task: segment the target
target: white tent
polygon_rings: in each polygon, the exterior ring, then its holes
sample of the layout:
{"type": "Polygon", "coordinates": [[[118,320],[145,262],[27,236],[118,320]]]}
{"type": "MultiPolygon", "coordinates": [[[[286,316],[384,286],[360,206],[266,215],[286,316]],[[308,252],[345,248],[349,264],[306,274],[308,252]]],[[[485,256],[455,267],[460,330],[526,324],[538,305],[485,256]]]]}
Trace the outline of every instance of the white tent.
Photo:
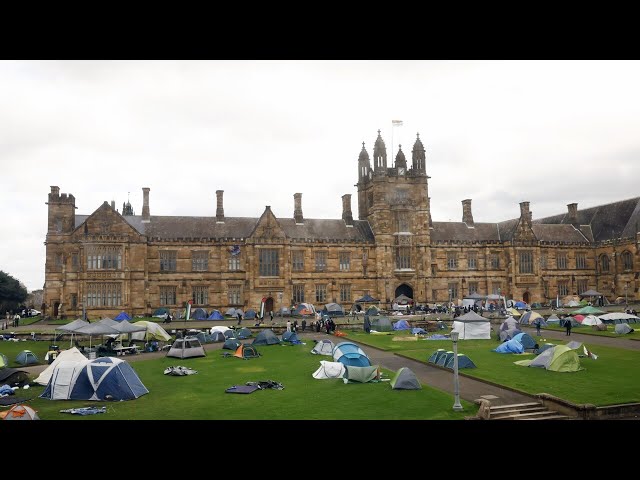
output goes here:
{"type": "Polygon", "coordinates": [[[224,334],[226,331],[231,330],[233,330],[227,326],[213,326],[210,331],[211,335],[212,334],[216,332],[220,332],[224,334]]]}
{"type": "Polygon", "coordinates": [[[131,340],[144,340],[146,341],[154,339],[160,341],[169,341],[171,337],[160,325],[155,322],[145,321],[139,321],[132,324],[135,326],[146,326],[146,332],[135,332],[131,333],[131,340]]]}
{"type": "Polygon", "coordinates": [[[459,340],[478,339],[491,339],[491,329],[490,320],[479,315],[472,311],[471,312],[456,318],[453,323],[452,330],[459,333],[459,340]]]}
{"type": "Polygon", "coordinates": [[[63,350],[47,368],[43,371],[40,374],[33,382],[43,385],[47,385],[56,366],[63,361],[69,363],[83,363],[87,361],[87,358],[75,347],[65,350],[63,350]]]}
{"type": "Polygon", "coordinates": [[[581,323],[584,327],[585,326],[599,325],[603,323],[599,318],[593,315],[587,315],[583,320],[581,323]]]}
{"type": "Polygon", "coordinates": [[[321,360],[320,363],[320,367],[312,374],[313,378],[318,379],[343,378],[345,374],[345,367],[343,363],[339,362],[333,362],[321,360]]]}
{"type": "Polygon", "coordinates": [[[192,336],[188,336],[183,339],[176,339],[167,354],[166,357],[186,358],[207,356],[197,337],[192,336]]]}

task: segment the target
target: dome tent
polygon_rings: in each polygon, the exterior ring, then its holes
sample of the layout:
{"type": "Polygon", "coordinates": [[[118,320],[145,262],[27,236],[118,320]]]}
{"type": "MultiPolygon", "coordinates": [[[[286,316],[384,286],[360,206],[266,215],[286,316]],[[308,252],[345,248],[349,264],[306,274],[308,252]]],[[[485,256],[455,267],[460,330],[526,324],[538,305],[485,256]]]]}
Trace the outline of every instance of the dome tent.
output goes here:
{"type": "Polygon", "coordinates": [[[280,344],[280,341],[273,331],[270,329],[265,329],[258,334],[252,343],[254,345],[267,345],[280,344]]]}
{"type": "Polygon", "coordinates": [[[311,351],[312,354],[324,355],[328,356],[332,356],[334,345],[332,341],[327,339],[319,340],[311,351]]]}
{"type": "Polygon", "coordinates": [[[29,350],[22,350],[17,356],[15,361],[19,364],[24,366],[31,365],[35,365],[39,363],[39,361],[37,357],[34,353],[29,350]]]}
{"type": "Polygon", "coordinates": [[[182,339],[176,339],[165,357],[185,358],[200,357],[206,356],[206,353],[197,337],[193,336],[188,336],[182,339]]]}
{"type": "Polygon", "coordinates": [[[334,361],[342,362],[346,366],[358,366],[363,367],[371,365],[369,358],[361,348],[352,342],[341,342],[334,347],[333,354],[334,361]]]}
{"type": "Polygon", "coordinates": [[[391,385],[392,389],[415,390],[422,389],[422,386],[413,371],[407,367],[401,367],[395,374],[391,381],[391,385]]]}

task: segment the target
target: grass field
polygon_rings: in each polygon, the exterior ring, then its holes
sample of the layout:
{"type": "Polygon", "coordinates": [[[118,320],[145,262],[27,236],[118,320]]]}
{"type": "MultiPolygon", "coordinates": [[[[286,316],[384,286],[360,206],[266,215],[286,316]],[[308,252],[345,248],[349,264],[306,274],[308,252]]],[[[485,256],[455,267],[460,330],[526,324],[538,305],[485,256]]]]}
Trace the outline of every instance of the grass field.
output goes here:
{"type": "MultiPolygon", "coordinates": [[[[640,340],[640,324],[634,324],[632,323],[628,325],[635,331],[628,334],[620,335],[615,333],[615,325],[607,325],[607,331],[600,331],[592,329],[591,326],[572,327],[572,333],[577,333],[581,334],[630,339],[636,339],[640,340]]],[[[553,325],[542,328],[543,332],[546,329],[556,331],[560,331],[565,332],[565,328],[553,325]]]]}
{"type": "MultiPolygon", "coordinates": [[[[624,349],[601,346],[586,346],[598,355],[598,359],[581,358],[581,364],[586,370],[572,373],[560,373],[514,365],[514,361],[533,358],[533,355],[498,354],[492,351],[500,342],[494,340],[466,340],[458,342],[458,353],[465,353],[479,368],[461,370],[463,374],[510,387],[530,394],[549,393],[576,403],[592,403],[598,405],[607,405],[640,401],[640,352],[624,349]]],[[[349,334],[351,339],[426,362],[429,355],[439,348],[452,350],[451,340],[406,342],[392,341],[393,336],[349,334]]],[[[583,354],[581,348],[578,353],[583,354]]]]}
{"type": "MultiPolygon", "coordinates": [[[[161,358],[130,363],[150,393],[135,400],[123,402],[53,401],[36,397],[28,403],[37,410],[42,419],[62,419],[123,420],[136,419],[159,420],[211,419],[240,420],[402,420],[461,419],[476,412],[477,406],[463,401],[464,412],[456,413],[451,410],[453,396],[428,387],[415,391],[392,390],[389,382],[358,384],[344,384],[341,379],[315,380],[311,375],[319,366],[320,360],[330,358],[309,354],[314,342],[304,345],[259,347],[260,358],[248,360],[222,357],[221,350],[208,351],[208,357],[192,359],[161,358]],[[283,384],[284,390],[260,390],[248,395],[227,394],[225,388],[261,380],[274,380],[283,384]],[[107,413],[85,417],[60,413],[61,409],[107,405],[107,413]],[[163,371],[169,365],[183,365],[199,370],[197,375],[181,377],[164,376],[163,371]]],[[[44,387],[39,386],[17,392],[21,396],[35,397],[43,391],[44,387]]],[[[45,343],[41,342],[19,342],[24,344],[45,343]]],[[[35,351],[34,345],[28,345],[28,349],[35,351]]],[[[386,371],[386,379],[394,373],[386,371]]]]}

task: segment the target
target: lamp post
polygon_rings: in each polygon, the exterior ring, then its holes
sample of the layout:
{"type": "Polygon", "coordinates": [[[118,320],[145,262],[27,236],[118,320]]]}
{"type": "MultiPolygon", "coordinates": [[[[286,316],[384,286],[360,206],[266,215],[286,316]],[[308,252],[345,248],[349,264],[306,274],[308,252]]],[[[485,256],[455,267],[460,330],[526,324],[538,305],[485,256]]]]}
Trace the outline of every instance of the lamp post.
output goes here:
{"type": "Polygon", "coordinates": [[[450,335],[453,342],[454,362],[454,396],[455,398],[453,408],[454,411],[462,411],[463,408],[460,402],[459,387],[458,363],[457,342],[459,338],[459,332],[453,330],[450,335]]]}
{"type": "Polygon", "coordinates": [[[626,282],[624,287],[625,295],[625,307],[628,307],[628,298],[627,293],[629,285],[629,284],[630,283],[626,282]]]}
{"type": "Polygon", "coordinates": [[[451,311],[452,293],[452,289],[448,289],[449,298],[449,302],[447,306],[447,310],[450,312],[451,311]]]}
{"type": "MultiPolygon", "coordinates": [[[[502,297],[501,296],[501,289],[499,286],[497,290],[499,298],[498,301],[498,311],[499,309],[499,304],[502,297]]],[[[506,312],[506,301],[504,305],[504,309],[506,312]]]]}

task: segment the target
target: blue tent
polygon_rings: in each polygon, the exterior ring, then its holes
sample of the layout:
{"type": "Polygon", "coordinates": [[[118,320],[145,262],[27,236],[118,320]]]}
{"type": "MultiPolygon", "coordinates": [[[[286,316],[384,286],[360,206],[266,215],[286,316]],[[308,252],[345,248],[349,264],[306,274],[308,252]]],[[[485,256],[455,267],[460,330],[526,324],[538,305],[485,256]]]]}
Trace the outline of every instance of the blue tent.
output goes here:
{"type": "Polygon", "coordinates": [[[127,320],[127,321],[131,320],[131,317],[125,312],[123,311],[119,314],[113,319],[117,321],[127,320]]]}
{"type": "Polygon", "coordinates": [[[403,319],[393,323],[393,329],[396,330],[407,330],[411,328],[407,321],[403,319]]]}
{"type": "Polygon", "coordinates": [[[453,351],[448,351],[444,353],[437,359],[436,365],[440,366],[445,367],[449,359],[453,357],[454,354],[453,351]]]}
{"type": "Polygon", "coordinates": [[[527,305],[526,303],[522,301],[518,301],[517,303],[516,301],[514,305],[516,309],[523,309],[527,307],[527,305]]]}
{"type": "Polygon", "coordinates": [[[285,331],[282,336],[282,341],[285,341],[297,344],[303,343],[298,339],[296,332],[289,331],[285,331]]]}
{"type": "Polygon", "coordinates": [[[252,331],[247,328],[240,328],[236,333],[236,337],[239,339],[246,339],[251,337],[252,335],[252,331]]]}
{"type": "Polygon", "coordinates": [[[333,354],[334,361],[342,363],[346,366],[353,366],[362,367],[371,366],[370,360],[364,351],[357,345],[351,342],[341,342],[334,347],[333,354]]]}
{"type": "Polygon", "coordinates": [[[256,315],[256,311],[253,309],[248,309],[244,314],[243,318],[246,319],[255,319],[257,314],[256,315]]]}
{"type": "Polygon", "coordinates": [[[256,338],[253,340],[252,345],[269,345],[278,344],[281,342],[271,329],[265,329],[257,334],[256,338]]]}
{"type": "Polygon", "coordinates": [[[224,343],[222,347],[222,349],[227,349],[235,351],[241,344],[241,342],[235,338],[228,338],[224,343]]]}
{"type": "Polygon", "coordinates": [[[208,318],[206,319],[211,320],[223,320],[224,318],[220,311],[218,310],[212,310],[212,311],[208,318]]]}
{"type": "Polygon", "coordinates": [[[438,360],[440,356],[444,355],[447,352],[443,349],[438,349],[428,358],[428,362],[431,363],[437,363],[438,360]]]}
{"type": "Polygon", "coordinates": [[[190,319],[197,320],[206,320],[208,316],[207,311],[201,308],[195,308],[197,309],[191,311],[190,315],[190,319]]]}
{"type": "Polygon", "coordinates": [[[422,328],[412,328],[411,331],[411,333],[415,335],[416,334],[426,334],[427,332],[422,328]]]}
{"type": "Polygon", "coordinates": [[[493,350],[494,352],[501,353],[515,353],[519,354],[524,352],[524,348],[522,344],[514,338],[510,340],[503,343],[493,350]]]}
{"type": "Polygon", "coordinates": [[[344,310],[342,306],[336,303],[327,303],[321,312],[323,316],[326,315],[331,317],[332,316],[344,316],[344,310]]]}
{"type": "MultiPolygon", "coordinates": [[[[475,364],[473,363],[471,359],[464,354],[458,354],[458,369],[469,368],[477,368],[475,364]]],[[[454,356],[452,355],[446,363],[445,368],[454,369],[454,356]]]]}
{"type": "Polygon", "coordinates": [[[149,392],[131,366],[125,361],[112,357],[103,357],[89,361],[82,365],[74,365],[70,367],[64,361],[56,367],[46,388],[40,397],[51,399],[87,400],[103,401],[108,399],[117,401],[135,399],[149,392]]]}
{"type": "Polygon", "coordinates": [[[528,333],[520,333],[516,335],[515,335],[512,340],[518,341],[523,347],[525,349],[530,349],[535,348],[536,342],[528,333]]]}

